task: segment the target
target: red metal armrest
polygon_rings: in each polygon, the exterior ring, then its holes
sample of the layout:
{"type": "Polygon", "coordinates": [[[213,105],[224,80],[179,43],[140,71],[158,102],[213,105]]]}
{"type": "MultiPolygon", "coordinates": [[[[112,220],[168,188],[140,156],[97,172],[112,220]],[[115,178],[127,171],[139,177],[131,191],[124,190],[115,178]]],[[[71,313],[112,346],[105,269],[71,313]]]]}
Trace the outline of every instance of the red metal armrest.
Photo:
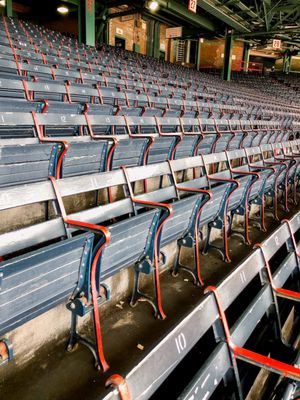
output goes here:
{"type": "Polygon", "coordinates": [[[286,377],[293,378],[299,381],[300,379],[300,369],[289,364],[284,363],[267,356],[265,356],[247,349],[236,346],[231,349],[237,357],[243,360],[248,361],[253,364],[261,366],[263,368],[267,367],[274,372],[278,373],[286,377]]]}
{"type": "Polygon", "coordinates": [[[280,222],[282,223],[286,223],[288,227],[289,231],[292,241],[294,249],[295,254],[296,252],[297,257],[300,257],[300,252],[298,252],[298,249],[294,234],[290,221],[288,219],[284,219],[280,222]]]}
{"type": "Polygon", "coordinates": [[[274,288],[275,292],[281,297],[283,297],[291,300],[300,301],[300,293],[292,291],[287,289],[281,288],[274,288]]]}
{"type": "Polygon", "coordinates": [[[127,116],[124,115],[123,117],[125,121],[126,126],[129,137],[134,138],[145,138],[150,139],[153,144],[155,136],[155,134],[132,134],[131,131],[128,121],[128,120],[127,116]]]}
{"type": "Polygon", "coordinates": [[[284,165],[286,169],[287,167],[288,169],[288,166],[284,161],[282,162],[268,161],[264,161],[266,164],[271,165],[284,165]]]}
{"type": "Polygon", "coordinates": [[[64,149],[63,150],[59,156],[59,158],[57,164],[56,178],[59,179],[61,174],[61,170],[63,159],[69,148],[69,142],[65,140],[59,139],[52,139],[44,136],[38,121],[37,115],[35,111],[31,111],[34,122],[35,127],[37,131],[38,137],[40,142],[45,143],[58,143],[62,144],[64,149]]]}
{"type": "Polygon", "coordinates": [[[276,172],[275,169],[276,168],[263,166],[258,166],[251,164],[248,165],[252,168],[254,168],[264,170],[269,170],[273,172],[274,173],[276,172]]]}
{"type": "Polygon", "coordinates": [[[257,172],[255,172],[243,171],[230,168],[230,171],[234,173],[236,173],[242,175],[250,175],[254,176],[258,179],[260,178],[260,174],[257,172]]]}
{"type": "Polygon", "coordinates": [[[154,116],[155,122],[156,120],[156,124],[159,134],[159,136],[170,137],[178,137],[182,138],[183,132],[179,132],[165,133],[161,132],[161,131],[160,127],[158,123],[158,119],[157,116],[154,116]]]}
{"type": "Polygon", "coordinates": [[[207,178],[210,180],[224,182],[229,183],[233,183],[237,185],[236,189],[237,188],[241,187],[240,186],[240,184],[237,180],[228,178],[218,178],[212,177],[209,175],[207,175],[207,178]]]}
{"type": "Polygon", "coordinates": [[[290,300],[300,301],[300,293],[286,289],[282,288],[278,288],[274,283],[272,274],[269,262],[266,257],[263,250],[263,246],[261,244],[257,244],[253,247],[258,248],[259,248],[262,254],[265,263],[265,267],[267,271],[267,275],[272,289],[278,296],[286,298],[290,300]]]}
{"type": "Polygon", "coordinates": [[[248,362],[254,365],[266,368],[281,375],[295,379],[300,380],[300,369],[289,364],[284,363],[269,357],[260,354],[255,352],[235,345],[232,341],[229,327],[226,315],[221,303],[220,297],[216,287],[210,286],[205,290],[205,293],[212,292],[214,295],[217,305],[219,313],[219,316],[222,322],[227,343],[230,349],[236,357],[240,359],[248,362]]]}
{"type": "Polygon", "coordinates": [[[197,193],[202,193],[207,195],[209,199],[208,200],[212,198],[213,196],[212,192],[208,190],[202,189],[192,188],[188,188],[179,186],[176,184],[175,186],[177,190],[182,191],[192,192],[197,193]]]}

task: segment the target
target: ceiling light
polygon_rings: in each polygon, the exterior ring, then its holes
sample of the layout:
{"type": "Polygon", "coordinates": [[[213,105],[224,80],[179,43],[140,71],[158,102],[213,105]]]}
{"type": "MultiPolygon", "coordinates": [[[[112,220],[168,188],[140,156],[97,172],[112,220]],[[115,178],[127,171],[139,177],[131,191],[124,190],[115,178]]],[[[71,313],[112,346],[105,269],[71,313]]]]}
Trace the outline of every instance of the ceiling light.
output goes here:
{"type": "Polygon", "coordinates": [[[64,15],[67,14],[68,14],[69,10],[66,6],[61,6],[57,8],[57,12],[64,15]]]}
{"type": "Polygon", "coordinates": [[[0,6],[6,7],[5,6],[6,2],[4,1],[6,0],[0,0],[0,6]]]}
{"type": "Polygon", "coordinates": [[[155,11],[157,10],[159,6],[158,1],[153,0],[148,3],[148,7],[151,11],[155,11]]]}

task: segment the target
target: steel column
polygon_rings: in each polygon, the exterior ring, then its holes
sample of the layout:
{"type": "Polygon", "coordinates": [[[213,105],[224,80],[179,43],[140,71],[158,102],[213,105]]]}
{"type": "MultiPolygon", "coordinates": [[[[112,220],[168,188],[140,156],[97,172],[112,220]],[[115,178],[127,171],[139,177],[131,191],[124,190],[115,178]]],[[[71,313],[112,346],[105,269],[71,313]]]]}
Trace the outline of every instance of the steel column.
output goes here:
{"type": "Polygon", "coordinates": [[[96,18],[97,24],[98,22],[98,26],[96,30],[96,42],[99,42],[101,46],[104,43],[108,44],[107,37],[107,32],[109,28],[109,21],[110,21],[108,12],[108,8],[104,8],[100,15],[96,18]]]}
{"type": "Polygon", "coordinates": [[[243,60],[243,70],[244,72],[248,72],[249,65],[250,53],[250,44],[246,42],[244,43],[243,60]]]}
{"type": "Polygon", "coordinates": [[[187,40],[186,42],[185,49],[185,63],[188,64],[190,63],[190,56],[191,44],[191,40],[187,40]]]}
{"type": "Polygon", "coordinates": [[[81,2],[78,6],[78,39],[79,43],[82,43],[83,41],[83,29],[82,12],[82,7],[81,2]]]}
{"type": "Polygon", "coordinates": [[[199,37],[197,46],[196,61],[196,69],[199,70],[200,68],[201,52],[201,47],[202,39],[200,38],[199,37]]]}
{"type": "Polygon", "coordinates": [[[230,81],[231,79],[231,65],[232,59],[231,59],[233,43],[233,31],[234,30],[230,29],[226,32],[225,38],[224,57],[223,72],[222,74],[223,80],[230,81]]]}
{"type": "Polygon", "coordinates": [[[283,62],[283,72],[287,74],[289,74],[291,69],[292,55],[290,53],[286,52],[284,55],[283,62]]]}
{"type": "Polygon", "coordinates": [[[84,4],[80,4],[78,8],[78,33],[79,41],[91,46],[95,46],[95,0],[84,0],[84,4]]]}
{"type": "Polygon", "coordinates": [[[13,13],[12,0],[6,0],[5,5],[5,12],[8,17],[12,17],[13,15],[13,13]]]}
{"type": "Polygon", "coordinates": [[[146,48],[146,52],[148,56],[153,56],[153,51],[154,45],[153,40],[154,42],[154,37],[155,21],[153,20],[149,20],[147,23],[147,37],[146,48]]]}
{"type": "Polygon", "coordinates": [[[159,58],[160,54],[160,22],[156,21],[154,26],[153,49],[153,57],[158,58],[159,58]]]}

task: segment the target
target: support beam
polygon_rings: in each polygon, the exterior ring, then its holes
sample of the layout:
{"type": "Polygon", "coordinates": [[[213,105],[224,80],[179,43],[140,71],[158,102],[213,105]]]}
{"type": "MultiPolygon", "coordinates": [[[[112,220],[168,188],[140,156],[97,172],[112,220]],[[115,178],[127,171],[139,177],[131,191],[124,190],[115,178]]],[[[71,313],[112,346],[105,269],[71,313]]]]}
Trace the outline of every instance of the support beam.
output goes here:
{"type": "Polygon", "coordinates": [[[13,9],[12,5],[13,1],[11,0],[6,0],[5,5],[5,12],[6,16],[11,17],[13,16],[13,9]]]}
{"type": "Polygon", "coordinates": [[[228,29],[226,33],[225,38],[224,56],[223,73],[223,80],[230,81],[231,79],[231,67],[232,57],[233,37],[233,30],[228,29]]]}
{"type": "Polygon", "coordinates": [[[145,21],[147,21],[153,19],[169,26],[172,27],[178,26],[178,24],[173,22],[175,21],[166,17],[162,17],[161,15],[154,14],[146,11],[145,9],[141,14],[142,19],[145,21]]]}
{"type": "Polygon", "coordinates": [[[84,0],[84,2],[81,2],[78,8],[78,28],[80,41],[86,44],[91,46],[95,46],[95,0],[84,0]]]}
{"type": "Polygon", "coordinates": [[[248,33],[239,33],[235,36],[240,37],[250,37],[250,38],[263,36],[264,37],[270,36],[274,37],[282,33],[286,33],[291,32],[293,35],[297,33],[298,35],[300,32],[300,25],[296,25],[298,26],[293,26],[279,29],[277,30],[263,31],[259,31],[248,33]]]}
{"type": "Polygon", "coordinates": [[[250,44],[246,42],[244,43],[243,60],[243,70],[244,72],[248,72],[249,65],[250,53],[250,44]]]}
{"type": "Polygon", "coordinates": [[[191,13],[193,12],[188,11],[187,7],[173,0],[158,0],[160,8],[166,13],[170,15],[183,20],[187,23],[194,26],[199,28],[203,28],[209,31],[214,32],[217,30],[217,26],[212,22],[210,20],[199,14],[191,13]]]}
{"type": "Polygon", "coordinates": [[[229,26],[239,32],[243,32],[245,33],[250,32],[250,29],[249,29],[237,20],[226,13],[222,10],[220,6],[214,5],[211,1],[207,0],[198,0],[197,2],[199,7],[203,9],[211,14],[228,25],[229,26]]]}

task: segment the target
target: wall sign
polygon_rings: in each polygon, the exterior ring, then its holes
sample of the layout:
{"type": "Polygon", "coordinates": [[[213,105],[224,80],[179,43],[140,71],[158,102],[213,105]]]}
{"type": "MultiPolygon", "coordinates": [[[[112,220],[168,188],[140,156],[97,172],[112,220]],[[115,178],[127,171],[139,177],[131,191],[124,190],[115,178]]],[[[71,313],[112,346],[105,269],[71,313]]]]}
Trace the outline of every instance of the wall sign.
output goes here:
{"type": "Polygon", "coordinates": [[[272,44],[273,49],[281,49],[281,40],[277,39],[273,39],[273,46],[272,44]]]}
{"type": "Polygon", "coordinates": [[[166,38],[169,39],[174,38],[178,38],[182,36],[182,27],[175,27],[173,28],[167,28],[166,31],[166,38]]]}
{"type": "Polygon", "coordinates": [[[188,10],[195,13],[197,12],[197,0],[189,0],[188,6],[188,10]]]}

